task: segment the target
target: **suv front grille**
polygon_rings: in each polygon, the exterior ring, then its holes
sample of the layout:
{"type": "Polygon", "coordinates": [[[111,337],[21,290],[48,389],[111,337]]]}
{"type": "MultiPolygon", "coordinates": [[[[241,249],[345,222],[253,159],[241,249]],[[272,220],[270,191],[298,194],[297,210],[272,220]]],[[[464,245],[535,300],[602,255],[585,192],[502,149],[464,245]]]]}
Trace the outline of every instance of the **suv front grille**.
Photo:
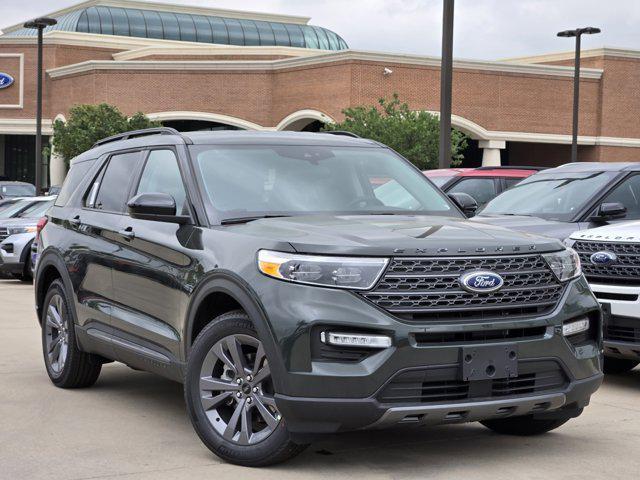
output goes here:
{"type": "Polygon", "coordinates": [[[579,241],[574,244],[574,249],[579,253],[583,271],[587,279],[591,282],[601,284],[634,285],[640,285],[640,244],[632,243],[616,243],[583,241],[579,241]],[[596,265],[591,262],[591,254],[603,251],[615,253],[618,258],[617,263],[610,265],[596,265]]]}
{"type": "Polygon", "coordinates": [[[605,326],[604,336],[604,340],[634,343],[640,343],[640,320],[633,318],[613,315],[608,320],[605,326]]]}
{"type": "Polygon", "coordinates": [[[446,365],[433,368],[416,369],[399,373],[386,385],[382,388],[377,397],[381,403],[407,403],[411,404],[449,402],[511,397],[523,395],[532,395],[564,390],[568,384],[568,379],[559,364],[551,359],[540,361],[523,361],[519,363],[519,373],[517,377],[506,379],[499,379],[475,381],[462,381],[458,379],[459,365],[446,365]]]}
{"type": "Polygon", "coordinates": [[[543,314],[553,309],[561,297],[563,289],[541,255],[522,255],[518,256],[451,258],[394,258],[384,275],[373,290],[362,294],[368,300],[393,314],[410,321],[495,318],[543,314]],[[499,291],[491,293],[471,293],[462,288],[459,282],[460,275],[475,270],[489,270],[502,275],[505,284],[499,291]]]}
{"type": "Polygon", "coordinates": [[[0,242],[4,241],[9,236],[8,233],[8,229],[6,228],[0,228],[0,242]]]}

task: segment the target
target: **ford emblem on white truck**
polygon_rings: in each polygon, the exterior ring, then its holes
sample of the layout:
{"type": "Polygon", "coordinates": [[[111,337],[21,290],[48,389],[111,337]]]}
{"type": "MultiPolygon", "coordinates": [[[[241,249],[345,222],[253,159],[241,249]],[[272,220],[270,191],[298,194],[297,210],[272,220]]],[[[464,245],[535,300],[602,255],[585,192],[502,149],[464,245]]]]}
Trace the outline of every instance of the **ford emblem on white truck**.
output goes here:
{"type": "Polygon", "coordinates": [[[600,251],[591,255],[590,260],[592,264],[597,265],[610,265],[616,263],[618,259],[617,255],[614,253],[606,251],[600,251]]]}
{"type": "Polygon", "coordinates": [[[499,275],[490,271],[475,271],[473,272],[469,272],[461,276],[459,280],[461,287],[468,291],[475,293],[490,293],[499,290],[504,284],[504,279],[499,275]]]}

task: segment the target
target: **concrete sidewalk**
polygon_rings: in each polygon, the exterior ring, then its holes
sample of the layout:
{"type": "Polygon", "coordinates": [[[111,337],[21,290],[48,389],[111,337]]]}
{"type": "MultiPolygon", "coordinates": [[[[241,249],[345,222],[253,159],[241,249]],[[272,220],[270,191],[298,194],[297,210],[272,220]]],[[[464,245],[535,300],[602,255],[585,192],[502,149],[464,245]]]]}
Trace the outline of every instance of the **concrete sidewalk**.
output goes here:
{"type": "Polygon", "coordinates": [[[0,352],[0,479],[14,480],[23,479],[195,479],[202,478],[247,480],[328,479],[336,478],[399,479],[421,478],[438,479],[597,479],[638,478],[640,470],[640,370],[621,376],[609,377],[584,414],[553,433],[533,438],[503,437],[492,433],[477,424],[345,434],[326,439],[312,445],[306,452],[287,464],[262,470],[240,468],[223,463],[203,446],[192,429],[184,408],[181,385],[116,364],[106,365],[96,386],[87,390],[65,391],[52,386],[44,370],[40,344],[40,334],[33,309],[32,286],[9,280],[0,280],[0,330],[5,335],[0,352]]]}

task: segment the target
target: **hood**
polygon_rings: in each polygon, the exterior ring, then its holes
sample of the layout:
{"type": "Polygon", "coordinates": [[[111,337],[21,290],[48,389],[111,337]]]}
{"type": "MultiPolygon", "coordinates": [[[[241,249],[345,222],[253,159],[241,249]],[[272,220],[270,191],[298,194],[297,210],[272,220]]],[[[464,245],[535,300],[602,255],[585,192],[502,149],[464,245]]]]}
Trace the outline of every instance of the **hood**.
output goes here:
{"type": "Polygon", "coordinates": [[[472,218],[471,221],[484,224],[497,226],[527,233],[554,238],[563,241],[571,235],[575,231],[579,229],[578,223],[554,221],[532,216],[502,215],[479,215],[472,218]]]}
{"type": "Polygon", "coordinates": [[[4,219],[0,220],[0,228],[5,228],[19,226],[29,226],[33,225],[33,226],[37,225],[38,219],[36,218],[13,218],[9,219],[4,219]]]}
{"type": "Polygon", "coordinates": [[[571,239],[578,240],[594,240],[603,242],[612,241],[610,242],[622,243],[626,242],[631,243],[640,243],[640,221],[633,221],[614,224],[576,232],[571,235],[571,239]]]}
{"type": "Polygon", "coordinates": [[[223,227],[239,234],[249,235],[289,244],[300,253],[370,255],[443,256],[477,254],[501,254],[526,253],[534,251],[554,251],[563,247],[555,240],[453,218],[430,216],[381,215],[353,216],[314,216],[262,219],[247,224],[223,227]]]}

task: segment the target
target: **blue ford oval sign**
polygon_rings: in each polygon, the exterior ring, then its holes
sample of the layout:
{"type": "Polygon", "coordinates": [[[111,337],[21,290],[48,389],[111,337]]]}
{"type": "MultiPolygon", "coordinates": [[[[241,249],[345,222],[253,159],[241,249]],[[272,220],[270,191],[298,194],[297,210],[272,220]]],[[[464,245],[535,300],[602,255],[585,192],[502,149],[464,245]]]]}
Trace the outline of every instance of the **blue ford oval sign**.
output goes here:
{"type": "Polygon", "coordinates": [[[0,89],[8,88],[10,86],[14,83],[14,78],[10,75],[6,73],[0,72],[0,89]]]}
{"type": "Polygon", "coordinates": [[[614,253],[605,251],[601,251],[595,253],[591,255],[590,260],[592,264],[597,265],[610,265],[616,263],[618,259],[617,255],[614,253]]]}
{"type": "Polygon", "coordinates": [[[467,291],[477,293],[490,293],[499,290],[504,284],[504,279],[498,274],[488,271],[474,271],[462,275],[459,280],[461,286],[467,291]]]}

